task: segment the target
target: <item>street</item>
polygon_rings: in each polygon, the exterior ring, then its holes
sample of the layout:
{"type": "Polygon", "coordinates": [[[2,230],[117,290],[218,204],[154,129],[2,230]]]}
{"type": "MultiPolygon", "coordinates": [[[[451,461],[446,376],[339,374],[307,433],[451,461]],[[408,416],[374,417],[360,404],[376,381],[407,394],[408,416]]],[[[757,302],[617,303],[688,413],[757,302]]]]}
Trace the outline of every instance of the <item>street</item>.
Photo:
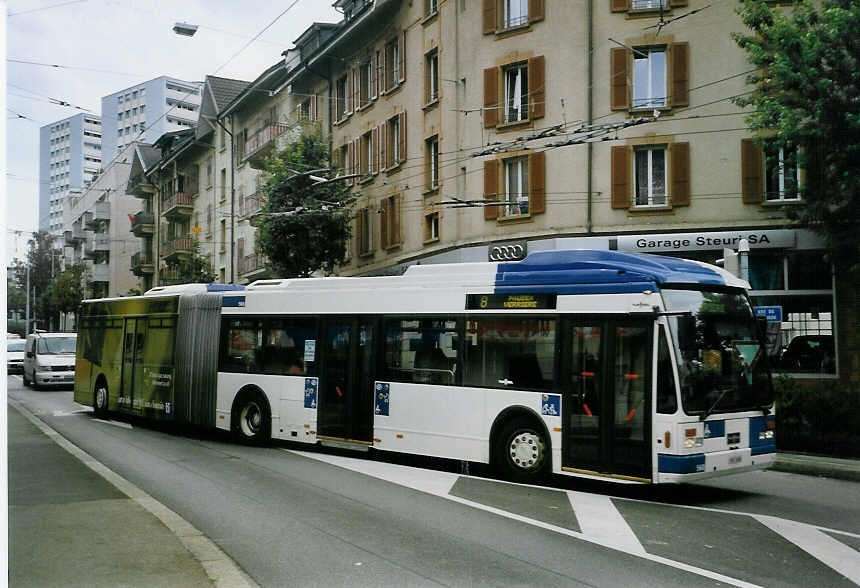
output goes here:
{"type": "MultiPolygon", "coordinates": [[[[697,484],[670,487],[620,486],[560,477],[544,488],[511,484],[487,477],[461,475],[457,464],[442,464],[399,456],[371,455],[369,460],[338,452],[311,451],[296,445],[278,444],[263,448],[238,446],[215,432],[178,433],[119,418],[97,421],[89,408],[73,403],[71,390],[36,391],[23,387],[20,376],[7,376],[8,396],[97,460],[160,501],[209,537],[259,586],[585,586],[749,586],[850,586],[860,582],[860,491],[856,483],[777,472],[754,472],[697,484]]],[[[16,526],[14,503],[10,500],[10,544],[35,531],[16,526]]],[[[16,485],[14,469],[10,468],[10,496],[16,485]]]]}

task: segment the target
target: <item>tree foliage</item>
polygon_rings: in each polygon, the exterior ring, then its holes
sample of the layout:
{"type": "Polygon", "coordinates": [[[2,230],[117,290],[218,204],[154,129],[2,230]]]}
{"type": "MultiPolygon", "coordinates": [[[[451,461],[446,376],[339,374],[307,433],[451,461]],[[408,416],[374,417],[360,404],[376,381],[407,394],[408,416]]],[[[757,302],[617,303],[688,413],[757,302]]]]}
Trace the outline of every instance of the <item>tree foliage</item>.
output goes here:
{"type": "Polygon", "coordinates": [[[836,265],[860,274],[860,241],[856,238],[860,224],[860,72],[860,4],[855,0],[824,0],[819,9],[807,0],[801,0],[788,9],[773,7],[763,0],[743,0],[738,12],[751,34],[733,34],[734,38],[758,71],[747,80],[757,86],[757,91],[735,100],[738,105],[755,107],[746,120],[751,129],[763,132],[772,147],[768,165],[779,165],[777,148],[782,148],[786,167],[795,164],[806,171],[799,183],[790,181],[786,189],[800,195],[800,202],[788,208],[789,218],[819,234],[828,242],[836,265]]]}
{"type": "Polygon", "coordinates": [[[85,295],[83,279],[85,269],[83,264],[77,264],[65,270],[57,276],[46,292],[50,293],[50,305],[58,311],[67,313],[77,312],[79,306],[85,295]]]}
{"type": "MultiPolygon", "coordinates": [[[[51,321],[58,318],[57,314],[58,310],[54,307],[49,290],[55,275],[60,272],[60,259],[61,251],[53,247],[54,239],[47,231],[40,231],[32,234],[32,238],[28,242],[29,248],[27,258],[29,265],[29,278],[31,302],[30,319],[37,321],[38,328],[50,328],[51,321]]],[[[19,264],[16,269],[16,281],[26,289],[27,279],[27,264],[19,264]]]]}
{"type": "Polygon", "coordinates": [[[268,258],[268,262],[275,274],[282,277],[306,277],[317,271],[331,273],[344,261],[351,232],[351,206],[354,201],[343,181],[319,183],[320,176],[330,177],[329,146],[317,125],[308,127],[296,141],[290,143],[284,150],[273,155],[267,163],[265,186],[266,202],[261,211],[256,241],[259,252],[268,258]]]}
{"type": "Polygon", "coordinates": [[[169,285],[176,284],[203,283],[208,284],[216,281],[217,277],[209,261],[201,256],[199,252],[199,243],[195,239],[191,256],[167,262],[167,272],[164,282],[169,285]]]}

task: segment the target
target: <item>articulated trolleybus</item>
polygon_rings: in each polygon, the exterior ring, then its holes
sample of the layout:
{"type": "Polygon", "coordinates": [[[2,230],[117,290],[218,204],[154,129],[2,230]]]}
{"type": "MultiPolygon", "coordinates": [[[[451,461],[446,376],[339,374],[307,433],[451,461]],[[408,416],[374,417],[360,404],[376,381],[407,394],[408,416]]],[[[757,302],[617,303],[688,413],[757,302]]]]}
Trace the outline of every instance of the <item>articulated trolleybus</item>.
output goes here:
{"type": "Polygon", "coordinates": [[[772,387],[763,347],[744,281],[715,266],[675,258],[610,251],[562,250],[533,253],[520,262],[412,266],[400,277],[265,279],[242,288],[196,285],[155,288],[141,297],[85,301],[82,305],[76,364],[75,400],[102,413],[112,411],[228,430],[244,443],[265,443],[269,438],[425,455],[492,464],[514,481],[536,481],[550,473],[645,483],[672,483],[766,467],[775,457],[772,387]]]}

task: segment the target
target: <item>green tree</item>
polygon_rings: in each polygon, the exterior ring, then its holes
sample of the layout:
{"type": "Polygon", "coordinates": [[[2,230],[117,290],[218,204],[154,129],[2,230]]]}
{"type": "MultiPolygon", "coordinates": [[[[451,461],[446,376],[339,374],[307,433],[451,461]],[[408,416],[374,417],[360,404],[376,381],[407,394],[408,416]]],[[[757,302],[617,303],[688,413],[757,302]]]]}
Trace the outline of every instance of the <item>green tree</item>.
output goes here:
{"type": "Polygon", "coordinates": [[[330,274],[344,261],[351,232],[351,206],[354,200],[344,182],[339,180],[321,183],[320,175],[333,175],[329,162],[330,145],[322,136],[320,128],[316,125],[310,127],[296,140],[268,159],[264,187],[266,202],[256,223],[258,229],[256,241],[259,252],[267,257],[269,264],[276,275],[284,277],[306,277],[319,270],[330,274]]]}
{"type": "Polygon", "coordinates": [[[13,263],[10,274],[7,278],[7,311],[25,312],[26,306],[26,294],[25,292],[26,284],[20,284],[18,278],[19,270],[22,270],[26,280],[26,267],[21,261],[16,259],[13,263]]]}
{"type": "MultiPolygon", "coordinates": [[[[40,231],[32,234],[32,238],[28,242],[29,250],[27,256],[29,266],[30,300],[31,304],[30,317],[39,328],[47,329],[51,328],[52,321],[59,319],[53,306],[50,295],[45,295],[54,278],[60,271],[60,262],[61,250],[54,248],[54,239],[47,231],[40,231]]],[[[26,264],[20,264],[16,269],[16,278],[19,284],[26,288],[27,278],[27,268],[26,264]]]]}
{"type": "Polygon", "coordinates": [[[217,277],[209,261],[202,257],[199,252],[199,244],[195,238],[192,253],[189,257],[172,260],[167,262],[167,271],[164,282],[169,285],[174,284],[205,283],[211,283],[216,281],[217,277]]]}
{"type": "Polygon", "coordinates": [[[769,166],[779,165],[779,147],[783,150],[784,166],[798,165],[807,172],[799,185],[788,185],[786,189],[800,195],[800,202],[788,208],[788,215],[796,224],[813,230],[825,239],[837,266],[860,274],[860,241],[856,238],[860,219],[860,139],[860,4],[855,0],[824,0],[818,8],[808,0],[799,0],[789,9],[773,7],[763,0],[744,0],[738,11],[750,34],[732,34],[758,71],[748,79],[758,90],[735,100],[737,104],[755,108],[746,120],[751,129],[763,132],[769,145],[769,166]]]}
{"type": "Polygon", "coordinates": [[[66,269],[60,273],[52,284],[48,289],[50,293],[52,307],[58,311],[68,313],[77,312],[79,306],[84,297],[85,293],[83,282],[83,278],[85,269],[83,264],[78,264],[66,269]]]}

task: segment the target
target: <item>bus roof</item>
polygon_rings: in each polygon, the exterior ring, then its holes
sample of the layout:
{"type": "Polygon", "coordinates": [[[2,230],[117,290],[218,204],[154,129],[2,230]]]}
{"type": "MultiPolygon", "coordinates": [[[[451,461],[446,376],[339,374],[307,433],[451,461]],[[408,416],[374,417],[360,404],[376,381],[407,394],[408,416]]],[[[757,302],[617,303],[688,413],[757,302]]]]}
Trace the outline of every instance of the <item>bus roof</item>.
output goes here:
{"type": "Polygon", "coordinates": [[[245,286],[240,285],[211,283],[213,284],[186,284],[163,286],[157,286],[146,291],[143,295],[150,296],[189,293],[220,292],[245,290],[245,286]]]}

